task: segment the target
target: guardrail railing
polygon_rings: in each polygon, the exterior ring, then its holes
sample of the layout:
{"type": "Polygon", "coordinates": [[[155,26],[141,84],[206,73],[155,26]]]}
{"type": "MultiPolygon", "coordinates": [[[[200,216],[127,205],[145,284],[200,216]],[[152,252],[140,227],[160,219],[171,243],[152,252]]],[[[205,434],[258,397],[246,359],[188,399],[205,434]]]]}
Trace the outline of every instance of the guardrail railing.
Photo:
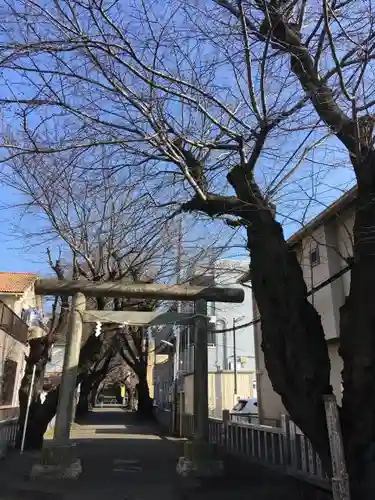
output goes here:
{"type": "Polygon", "coordinates": [[[18,429],[18,422],[19,408],[15,407],[0,407],[0,458],[4,457],[10,449],[14,448],[18,429]]]}
{"type": "MultiPolygon", "coordinates": [[[[217,445],[226,452],[259,463],[268,467],[277,469],[289,475],[294,476],[329,490],[331,489],[330,480],[323,471],[320,459],[308,439],[286,415],[282,415],[279,427],[245,422],[236,419],[232,420],[227,412],[223,412],[225,419],[209,418],[209,441],[217,445]]],[[[184,414],[176,420],[181,421],[181,436],[190,439],[194,434],[194,416],[190,414],[184,414]]],[[[163,423],[172,416],[171,412],[164,412],[160,408],[157,414],[163,413],[163,423]]]]}

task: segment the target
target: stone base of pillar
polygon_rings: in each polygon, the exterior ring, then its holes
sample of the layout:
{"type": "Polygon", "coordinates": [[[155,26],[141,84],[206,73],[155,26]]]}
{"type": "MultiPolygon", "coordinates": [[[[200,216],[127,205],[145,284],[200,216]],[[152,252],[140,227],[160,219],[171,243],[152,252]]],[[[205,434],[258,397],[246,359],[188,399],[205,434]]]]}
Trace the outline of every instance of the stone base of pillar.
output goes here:
{"type": "Polygon", "coordinates": [[[34,464],[30,472],[30,478],[33,479],[41,478],[52,479],[75,479],[79,477],[82,472],[82,467],[81,460],[76,457],[74,444],[60,445],[50,443],[52,444],[42,449],[40,460],[40,463],[34,464]]]}
{"type": "Polygon", "coordinates": [[[204,442],[192,441],[188,441],[184,443],[184,456],[179,458],[176,470],[178,474],[184,477],[202,478],[210,478],[223,476],[224,471],[224,466],[223,461],[218,458],[217,451],[214,446],[204,442]]]}

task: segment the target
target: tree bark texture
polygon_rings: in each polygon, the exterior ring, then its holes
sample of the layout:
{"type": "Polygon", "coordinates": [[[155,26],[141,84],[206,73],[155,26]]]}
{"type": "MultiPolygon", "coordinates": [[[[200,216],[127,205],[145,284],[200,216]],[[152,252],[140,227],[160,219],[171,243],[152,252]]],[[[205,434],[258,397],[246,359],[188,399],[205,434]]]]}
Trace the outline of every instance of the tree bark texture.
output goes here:
{"type": "Polygon", "coordinates": [[[91,375],[84,375],[82,379],[80,387],[80,392],[77,406],[76,411],[76,417],[78,418],[83,416],[87,414],[90,409],[90,404],[89,400],[93,382],[91,375]]]}
{"type": "MultiPolygon", "coordinates": [[[[330,363],[327,346],[320,316],[308,300],[307,289],[300,264],[295,253],[286,242],[281,225],[275,221],[272,210],[261,193],[253,177],[253,167],[257,158],[250,158],[249,162],[235,166],[228,175],[228,180],[237,194],[235,198],[208,195],[205,202],[196,197],[185,205],[185,210],[199,210],[212,215],[220,213],[238,217],[246,228],[248,249],[251,257],[251,271],[252,287],[261,317],[262,343],[266,367],[275,391],[281,396],[282,402],[294,421],[304,432],[320,455],[325,470],[330,473],[331,469],[330,454],[323,399],[323,395],[332,394],[330,382],[330,363]]],[[[265,136],[259,136],[260,143],[265,140],[265,136]]]]}
{"type": "Polygon", "coordinates": [[[127,408],[131,410],[134,410],[135,406],[135,390],[136,390],[133,383],[129,380],[125,380],[125,386],[127,398],[127,408]]]}
{"type": "Polygon", "coordinates": [[[142,368],[137,372],[138,378],[138,383],[136,387],[137,391],[137,395],[138,405],[137,412],[142,418],[151,419],[153,418],[153,402],[150,396],[147,378],[147,370],[142,368]]]}
{"type": "Polygon", "coordinates": [[[262,343],[266,367],[275,391],[281,396],[282,402],[296,424],[302,429],[318,451],[325,469],[330,472],[330,455],[323,399],[323,395],[332,393],[330,382],[330,363],[327,346],[320,316],[307,299],[307,290],[302,271],[295,252],[286,243],[281,226],[274,219],[270,209],[261,205],[263,200],[254,182],[248,191],[249,183],[243,179],[243,170],[239,168],[232,171],[230,178],[240,200],[248,200],[248,207],[242,217],[249,222],[247,229],[248,247],[251,255],[252,283],[253,290],[261,317],[262,343]]]}
{"type": "Polygon", "coordinates": [[[19,430],[16,437],[16,448],[20,449],[25,421],[28,399],[31,388],[32,376],[34,365],[36,368],[32,396],[28,419],[26,436],[25,437],[25,449],[37,449],[41,446],[39,433],[35,431],[35,425],[38,419],[39,413],[39,409],[41,405],[40,395],[43,389],[44,377],[44,370],[49,358],[50,340],[49,336],[39,338],[31,339],[29,343],[30,347],[29,355],[26,360],[25,372],[20,385],[19,394],[20,415],[19,416],[19,430]]]}
{"type": "MultiPolygon", "coordinates": [[[[262,34],[272,37],[270,42],[276,44],[278,49],[290,55],[291,68],[306,92],[320,117],[346,148],[350,157],[357,180],[357,204],[353,231],[354,241],[350,291],[345,303],[341,310],[340,327],[340,352],[344,366],[342,374],[344,391],[341,412],[344,445],[353,499],[369,499],[375,497],[375,402],[373,396],[375,392],[375,318],[373,276],[375,268],[375,176],[374,172],[375,160],[372,132],[369,137],[365,127],[353,111],[350,117],[341,109],[334,94],[320,75],[308,48],[303,43],[301,37],[288,22],[279,9],[274,9],[264,18],[262,34]]],[[[305,431],[307,427],[307,418],[305,418],[300,428],[305,431]]]]}
{"type": "MultiPolygon", "coordinates": [[[[32,368],[35,361],[37,366],[36,375],[36,381],[33,399],[30,409],[25,442],[25,449],[32,450],[42,449],[43,443],[43,437],[47,429],[49,423],[55,415],[57,410],[59,386],[49,391],[43,404],[40,402],[40,393],[43,387],[44,371],[44,367],[48,360],[48,341],[47,336],[40,339],[34,339],[30,341],[30,355],[26,367],[25,374],[21,383],[20,394],[20,429],[17,436],[16,442],[16,446],[19,447],[21,443],[24,418],[26,410],[27,401],[31,380],[32,368]]],[[[102,341],[93,335],[88,338],[86,345],[82,346],[79,363],[79,370],[77,380],[77,386],[91,366],[101,356],[102,341]]]]}
{"type": "Polygon", "coordinates": [[[344,389],[341,413],[341,418],[347,463],[354,497],[363,499],[374,498],[375,494],[375,401],[373,395],[375,391],[375,310],[374,306],[375,294],[373,275],[375,268],[375,178],[374,170],[375,164],[375,154],[369,152],[361,167],[361,172],[367,172],[367,182],[363,177],[358,185],[358,194],[355,221],[353,230],[354,236],[354,248],[350,292],[341,310],[340,339],[340,354],[343,359],[344,367],[342,372],[344,389]]]}

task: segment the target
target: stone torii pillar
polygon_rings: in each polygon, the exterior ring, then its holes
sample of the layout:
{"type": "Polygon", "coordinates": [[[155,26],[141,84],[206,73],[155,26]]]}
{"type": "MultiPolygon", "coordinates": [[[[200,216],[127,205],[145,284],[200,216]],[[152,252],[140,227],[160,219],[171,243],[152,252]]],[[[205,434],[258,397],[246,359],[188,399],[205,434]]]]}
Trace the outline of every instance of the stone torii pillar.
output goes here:
{"type": "Polygon", "coordinates": [[[64,358],[63,371],[59,391],[59,398],[54,431],[54,440],[56,444],[66,444],[69,442],[71,422],[73,417],[73,410],[77,376],[80,352],[83,327],[82,313],[84,312],[86,305],[86,296],[79,292],[73,296],[72,305],[69,321],[69,333],[64,358]]]}

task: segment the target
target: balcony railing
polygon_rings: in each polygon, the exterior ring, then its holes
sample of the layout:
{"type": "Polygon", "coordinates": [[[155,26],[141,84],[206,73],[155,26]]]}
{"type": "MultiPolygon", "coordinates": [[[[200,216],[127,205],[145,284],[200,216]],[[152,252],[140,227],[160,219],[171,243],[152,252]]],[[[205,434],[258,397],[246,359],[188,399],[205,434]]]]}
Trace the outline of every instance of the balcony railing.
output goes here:
{"type": "Polygon", "coordinates": [[[28,331],[28,325],[4,303],[0,299],[0,328],[10,335],[18,341],[25,344],[27,343],[28,331]]]}

